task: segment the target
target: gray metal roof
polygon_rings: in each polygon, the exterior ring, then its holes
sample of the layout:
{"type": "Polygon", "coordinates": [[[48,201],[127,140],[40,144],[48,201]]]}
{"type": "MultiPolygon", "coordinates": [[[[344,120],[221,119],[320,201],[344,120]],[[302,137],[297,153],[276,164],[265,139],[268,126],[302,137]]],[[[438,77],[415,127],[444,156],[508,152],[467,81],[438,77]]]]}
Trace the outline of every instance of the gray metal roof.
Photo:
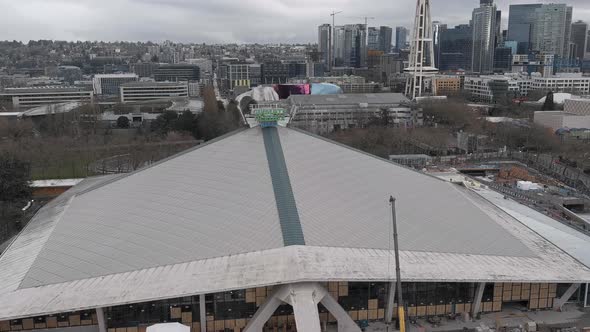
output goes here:
{"type": "Polygon", "coordinates": [[[397,199],[397,217],[399,222],[400,248],[404,250],[508,256],[535,256],[532,252],[515,237],[494,221],[457,186],[394,164],[390,162],[299,131],[280,128],[280,134],[307,244],[317,246],[391,249],[391,216],[388,200],[391,194],[397,199]]]}
{"type": "Polygon", "coordinates": [[[398,93],[362,93],[360,94],[348,94],[326,95],[292,95],[288,98],[288,102],[292,105],[343,105],[367,103],[368,104],[389,104],[410,103],[409,99],[402,94],[398,93]]]}
{"type": "Polygon", "coordinates": [[[269,146],[265,145],[263,129],[257,127],[240,131],[131,174],[84,182],[42,209],[0,258],[0,319],[7,319],[293,282],[340,280],[358,281],[393,280],[395,267],[390,246],[391,218],[387,197],[396,196],[401,246],[402,277],[407,281],[504,282],[590,282],[590,270],[562,250],[471,190],[453,185],[300,131],[284,128],[275,129],[269,146]],[[299,229],[300,237],[291,243],[289,231],[299,229]],[[278,212],[286,207],[286,220],[278,212]]]}
{"type": "Polygon", "coordinates": [[[259,130],[248,130],[196,149],[77,196],[69,205],[21,284],[22,288],[105,275],[208,258],[281,247],[283,242],[262,135],[259,130]]]}

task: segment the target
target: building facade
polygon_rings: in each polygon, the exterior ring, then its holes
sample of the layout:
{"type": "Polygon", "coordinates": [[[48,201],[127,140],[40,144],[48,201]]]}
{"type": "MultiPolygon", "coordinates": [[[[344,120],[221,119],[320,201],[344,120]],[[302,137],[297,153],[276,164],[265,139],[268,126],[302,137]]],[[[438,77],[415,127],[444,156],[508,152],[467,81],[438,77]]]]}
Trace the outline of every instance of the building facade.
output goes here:
{"type": "Polygon", "coordinates": [[[94,96],[92,89],[72,87],[40,87],[38,88],[6,88],[4,91],[0,92],[0,100],[11,104],[15,107],[33,107],[43,105],[70,102],[93,102],[94,96]]]}
{"type": "Polygon", "coordinates": [[[320,61],[325,64],[329,68],[331,68],[332,60],[332,29],[330,24],[323,24],[318,27],[318,50],[320,53],[320,61]]]}
{"type": "Polygon", "coordinates": [[[563,59],[567,59],[569,54],[569,45],[571,33],[571,27],[573,8],[569,7],[565,4],[545,4],[535,10],[535,17],[532,34],[532,46],[533,50],[555,55],[563,59]]]}
{"type": "Polygon", "coordinates": [[[437,64],[441,71],[456,71],[461,70],[470,71],[472,65],[471,56],[473,49],[472,37],[473,33],[471,26],[466,24],[464,25],[459,25],[453,28],[442,31],[440,38],[440,63],[437,64]]]}
{"type": "Polygon", "coordinates": [[[163,82],[167,81],[169,82],[192,81],[199,81],[200,77],[200,69],[197,65],[185,64],[174,64],[172,65],[163,65],[158,68],[154,71],[154,79],[159,82],[163,82]]]}
{"type": "Polygon", "coordinates": [[[533,25],[536,17],[535,10],[541,8],[542,4],[520,4],[518,5],[510,5],[509,10],[509,16],[507,40],[517,42],[517,51],[514,53],[523,54],[528,54],[532,49],[532,41],[533,25]]]}
{"type": "Polygon", "coordinates": [[[133,73],[137,74],[140,78],[145,77],[154,77],[154,73],[157,68],[159,68],[160,64],[158,63],[146,62],[148,63],[137,63],[132,66],[133,73]]]}
{"type": "Polygon", "coordinates": [[[588,29],[588,24],[583,21],[579,21],[572,23],[571,34],[571,41],[575,46],[574,54],[573,55],[572,60],[576,60],[580,62],[584,60],[586,52],[587,47],[588,35],[589,30],[588,29]]]}
{"type": "Polygon", "coordinates": [[[366,67],[367,56],[366,29],[366,24],[350,24],[344,26],[344,27],[343,64],[346,67],[352,67],[357,68],[366,67]]]}
{"type": "Polygon", "coordinates": [[[132,83],[122,84],[120,88],[120,99],[122,103],[161,99],[170,99],[182,97],[187,98],[189,95],[187,82],[178,82],[174,83],[162,82],[136,82],[132,83]]]}
{"type": "Polygon", "coordinates": [[[473,42],[472,53],[472,63],[471,70],[476,73],[484,74],[493,72],[494,60],[494,52],[497,34],[496,19],[497,8],[491,1],[487,2],[482,1],[482,2],[479,8],[474,9],[472,16],[472,38],[473,42]]]}
{"type": "Polygon", "coordinates": [[[409,39],[409,30],[405,27],[396,27],[396,50],[406,49],[408,45],[409,39]]]}
{"type": "Polygon", "coordinates": [[[393,33],[393,29],[391,27],[385,26],[381,26],[379,29],[379,37],[378,41],[379,43],[379,47],[378,49],[386,54],[391,52],[392,42],[393,33]]]}
{"type": "Polygon", "coordinates": [[[125,83],[134,82],[139,80],[138,74],[98,74],[93,77],[93,85],[94,93],[98,95],[117,95],[120,91],[120,86],[125,83]]]}
{"type": "Polygon", "coordinates": [[[367,47],[369,51],[381,50],[380,49],[380,30],[375,27],[369,27],[368,30],[368,38],[367,47]]]}
{"type": "Polygon", "coordinates": [[[457,76],[437,76],[432,79],[433,88],[433,92],[435,96],[445,96],[460,95],[462,88],[462,81],[461,77],[457,76]]]}

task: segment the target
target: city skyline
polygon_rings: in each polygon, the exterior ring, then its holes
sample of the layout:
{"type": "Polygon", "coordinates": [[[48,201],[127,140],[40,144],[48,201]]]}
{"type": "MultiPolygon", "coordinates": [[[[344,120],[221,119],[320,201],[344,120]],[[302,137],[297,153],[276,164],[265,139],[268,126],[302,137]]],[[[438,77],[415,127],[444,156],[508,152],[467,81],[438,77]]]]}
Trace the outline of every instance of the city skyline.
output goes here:
{"type": "MultiPolygon", "coordinates": [[[[4,9],[0,14],[0,28],[4,33],[2,39],[23,41],[43,39],[69,40],[138,41],[165,41],[207,43],[317,43],[317,25],[330,22],[329,12],[333,9],[344,11],[336,19],[336,25],[362,23],[359,17],[364,15],[377,17],[368,26],[411,27],[413,0],[374,0],[371,6],[359,2],[327,0],[312,1],[304,0],[295,3],[267,0],[252,0],[241,3],[229,0],[221,0],[214,3],[184,0],[107,0],[102,2],[99,9],[93,2],[85,0],[38,0],[20,1],[0,0],[0,4],[4,9]],[[257,18],[244,24],[246,18],[257,18]]],[[[459,0],[450,2],[439,0],[432,3],[433,19],[452,26],[469,22],[472,10],[480,4],[478,0],[459,0]]],[[[574,7],[574,20],[590,20],[590,3],[585,0],[571,0],[562,2],[574,7]]],[[[550,1],[519,1],[497,0],[498,9],[503,11],[502,29],[506,29],[508,21],[508,8],[509,4],[548,3],[550,1]]]]}

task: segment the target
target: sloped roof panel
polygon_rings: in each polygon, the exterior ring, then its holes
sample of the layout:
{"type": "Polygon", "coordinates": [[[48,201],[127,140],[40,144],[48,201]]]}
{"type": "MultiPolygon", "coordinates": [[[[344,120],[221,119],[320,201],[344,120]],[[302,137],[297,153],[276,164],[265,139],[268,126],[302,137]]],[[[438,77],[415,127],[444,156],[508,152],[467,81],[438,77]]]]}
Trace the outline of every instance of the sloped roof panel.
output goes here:
{"type": "Polygon", "coordinates": [[[464,193],[464,189],[375,157],[296,130],[281,128],[280,134],[307,245],[322,246],[388,249],[392,247],[392,227],[391,210],[388,203],[391,194],[397,199],[396,206],[401,250],[508,256],[534,256],[533,252],[486,214],[464,193]]]}
{"type": "Polygon", "coordinates": [[[191,151],[77,196],[72,200],[22,283],[22,288],[99,276],[201,259],[280,247],[283,241],[261,132],[257,129],[240,132],[227,138],[191,151]]]}

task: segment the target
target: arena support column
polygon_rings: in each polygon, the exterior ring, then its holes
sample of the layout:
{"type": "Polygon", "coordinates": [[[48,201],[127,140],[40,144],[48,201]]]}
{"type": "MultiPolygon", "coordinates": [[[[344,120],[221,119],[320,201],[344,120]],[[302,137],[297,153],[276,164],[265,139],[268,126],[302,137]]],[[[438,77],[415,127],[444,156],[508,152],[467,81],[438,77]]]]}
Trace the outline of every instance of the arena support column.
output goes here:
{"type": "Polygon", "coordinates": [[[480,312],[481,304],[486,283],[485,282],[483,283],[478,283],[477,286],[474,299],[472,306],[472,318],[475,318],[478,313],[480,312]]]}
{"type": "Polygon", "coordinates": [[[554,301],[554,305],[553,306],[554,310],[561,310],[563,306],[579,288],[581,284],[579,283],[573,283],[560,298],[556,298],[554,301]]]}
{"type": "Polygon", "coordinates": [[[96,313],[98,325],[98,331],[101,332],[107,332],[107,327],[103,308],[96,308],[96,313]]]}
{"type": "Polygon", "coordinates": [[[205,294],[201,294],[200,296],[199,294],[199,305],[200,311],[199,309],[200,317],[200,331],[203,332],[207,332],[207,328],[206,323],[207,325],[206,314],[206,299],[205,294]]]}
{"type": "Polygon", "coordinates": [[[391,323],[393,319],[393,312],[395,297],[396,287],[396,283],[394,282],[390,282],[389,285],[387,301],[385,311],[385,319],[386,323],[391,323]]]}

